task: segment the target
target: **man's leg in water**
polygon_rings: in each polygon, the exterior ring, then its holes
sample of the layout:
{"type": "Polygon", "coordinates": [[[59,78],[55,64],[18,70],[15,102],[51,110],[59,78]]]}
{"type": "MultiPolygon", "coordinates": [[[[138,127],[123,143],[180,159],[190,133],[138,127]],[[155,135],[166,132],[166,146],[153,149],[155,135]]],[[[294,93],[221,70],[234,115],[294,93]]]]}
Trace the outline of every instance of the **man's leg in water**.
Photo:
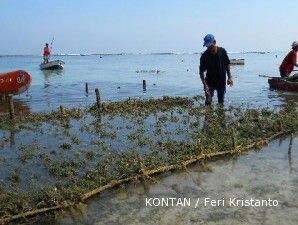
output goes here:
{"type": "Polygon", "coordinates": [[[217,91],[218,103],[221,105],[225,104],[224,103],[225,92],[226,92],[225,88],[218,88],[217,91]]]}
{"type": "Polygon", "coordinates": [[[209,88],[208,92],[205,92],[206,99],[205,101],[205,105],[207,106],[211,105],[213,96],[214,96],[214,88],[210,86],[208,86],[208,90],[209,88]]]}

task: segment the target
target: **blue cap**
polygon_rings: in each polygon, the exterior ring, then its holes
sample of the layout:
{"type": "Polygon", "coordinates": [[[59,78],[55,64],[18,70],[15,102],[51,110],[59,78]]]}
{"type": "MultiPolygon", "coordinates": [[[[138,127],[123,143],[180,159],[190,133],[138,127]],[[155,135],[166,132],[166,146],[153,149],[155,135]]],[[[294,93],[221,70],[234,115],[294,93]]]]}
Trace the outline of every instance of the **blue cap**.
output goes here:
{"type": "Polygon", "coordinates": [[[203,46],[208,48],[209,47],[214,43],[215,39],[214,35],[210,34],[207,34],[204,38],[204,42],[203,46]]]}

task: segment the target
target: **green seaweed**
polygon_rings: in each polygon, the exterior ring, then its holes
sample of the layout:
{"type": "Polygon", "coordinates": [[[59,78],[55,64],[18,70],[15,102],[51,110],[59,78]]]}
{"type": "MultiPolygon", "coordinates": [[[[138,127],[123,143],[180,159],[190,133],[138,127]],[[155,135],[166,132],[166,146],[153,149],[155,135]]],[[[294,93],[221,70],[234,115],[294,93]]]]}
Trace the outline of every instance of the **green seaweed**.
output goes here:
{"type": "MultiPolygon", "coordinates": [[[[49,183],[45,185],[35,186],[34,190],[23,190],[22,186],[27,180],[24,174],[16,170],[7,175],[8,180],[17,188],[12,192],[9,185],[5,182],[0,184],[0,218],[6,217],[27,212],[36,209],[61,205],[67,202],[74,203],[80,201],[82,195],[96,188],[124,179],[136,176],[148,177],[146,171],[173,165],[184,165],[185,161],[209,154],[231,151],[243,147],[253,145],[263,140],[265,144],[268,137],[282,132],[295,133],[298,129],[298,118],[295,104],[290,104],[279,110],[274,111],[267,108],[257,109],[235,107],[223,108],[203,107],[200,97],[190,98],[175,98],[165,97],[161,99],[137,100],[130,99],[118,102],[103,102],[98,109],[96,104],[86,109],[68,109],[61,107],[56,111],[45,113],[34,113],[20,117],[16,117],[14,121],[9,120],[7,116],[0,116],[0,130],[14,132],[18,135],[32,135],[33,144],[26,144],[18,143],[15,147],[18,151],[17,158],[24,164],[37,165],[44,170],[44,175],[48,177],[49,183]],[[50,134],[52,146],[47,147],[45,143],[38,143],[45,136],[50,134]]],[[[6,134],[2,142],[3,148],[14,148],[8,146],[10,141],[6,134]]],[[[4,161],[9,164],[11,159],[4,157],[4,161]]],[[[31,186],[30,182],[25,184],[31,186]]]]}

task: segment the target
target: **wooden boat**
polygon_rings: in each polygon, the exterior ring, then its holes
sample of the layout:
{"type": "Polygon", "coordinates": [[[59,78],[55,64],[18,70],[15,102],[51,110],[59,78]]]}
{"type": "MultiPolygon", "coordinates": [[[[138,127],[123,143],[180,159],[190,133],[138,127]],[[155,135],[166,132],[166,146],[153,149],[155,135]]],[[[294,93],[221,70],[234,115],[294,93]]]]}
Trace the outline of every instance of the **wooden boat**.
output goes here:
{"type": "Polygon", "coordinates": [[[271,77],[273,78],[269,78],[268,81],[270,88],[275,89],[286,91],[294,92],[298,92],[298,82],[293,82],[287,81],[279,77],[271,77]]]}
{"type": "Polygon", "coordinates": [[[5,73],[0,74],[0,94],[3,95],[14,94],[14,95],[23,93],[23,92],[27,90],[31,84],[32,79],[28,72],[27,72],[23,70],[20,70],[16,71],[5,73]]]}
{"type": "Polygon", "coordinates": [[[233,65],[244,65],[245,63],[245,59],[230,59],[230,64],[233,65]]]}
{"type": "Polygon", "coordinates": [[[53,61],[49,61],[48,63],[44,63],[40,64],[40,69],[45,70],[57,70],[61,69],[59,70],[63,69],[63,64],[66,64],[61,60],[57,60],[53,61]]]}

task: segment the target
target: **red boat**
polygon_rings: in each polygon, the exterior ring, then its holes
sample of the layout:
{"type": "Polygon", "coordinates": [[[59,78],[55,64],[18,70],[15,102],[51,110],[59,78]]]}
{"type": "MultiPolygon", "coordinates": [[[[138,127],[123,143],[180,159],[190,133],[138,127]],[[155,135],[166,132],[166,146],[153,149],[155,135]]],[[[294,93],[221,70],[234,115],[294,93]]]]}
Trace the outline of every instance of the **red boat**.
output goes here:
{"type": "Polygon", "coordinates": [[[298,92],[298,82],[293,82],[287,81],[281,78],[277,77],[271,77],[273,78],[269,78],[268,81],[270,88],[275,89],[286,91],[293,92],[298,92]]]}
{"type": "Polygon", "coordinates": [[[28,72],[21,70],[17,70],[19,71],[16,71],[5,73],[0,74],[0,95],[14,94],[14,95],[23,93],[25,91],[28,89],[31,83],[31,77],[28,72]]]}

